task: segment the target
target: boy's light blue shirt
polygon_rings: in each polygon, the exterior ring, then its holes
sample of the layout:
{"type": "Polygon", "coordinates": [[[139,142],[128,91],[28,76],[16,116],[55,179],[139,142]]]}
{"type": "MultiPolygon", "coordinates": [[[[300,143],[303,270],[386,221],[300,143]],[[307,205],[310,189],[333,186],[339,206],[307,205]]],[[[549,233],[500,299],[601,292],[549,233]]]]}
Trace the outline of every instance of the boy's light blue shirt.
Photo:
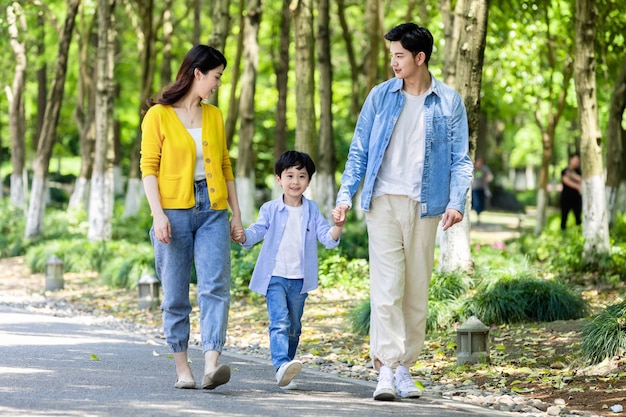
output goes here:
{"type": "Polygon", "coordinates": [[[248,249],[260,241],[265,239],[258,257],[249,286],[251,290],[262,295],[266,295],[281,240],[284,233],[303,233],[303,243],[301,257],[304,261],[303,270],[303,285],[301,293],[305,293],[316,289],[318,285],[318,260],[317,241],[321,242],[326,248],[330,249],[339,246],[340,239],[334,240],[330,233],[331,226],[322,214],[316,203],[302,196],[303,214],[301,231],[294,231],[286,230],[288,214],[282,197],[265,203],[261,206],[257,221],[245,229],[246,242],[241,245],[248,249]]]}
{"type": "MultiPolygon", "coordinates": [[[[431,73],[432,84],[431,88],[432,92],[426,97],[424,106],[425,134],[425,152],[421,194],[421,217],[430,217],[442,215],[448,207],[464,213],[466,196],[471,184],[473,172],[473,165],[468,153],[469,146],[467,117],[463,100],[457,92],[434,78],[431,73]]],[[[336,205],[345,204],[352,207],[352,199],[364,177],[361,204],[363,210],[369,211],[375,181],[394,128],[405,102],[404,96],[401,92],[403,85],[403,79],[394,78],[375,86],[368,96],[359,115],[336,201],[336,205]]]]}

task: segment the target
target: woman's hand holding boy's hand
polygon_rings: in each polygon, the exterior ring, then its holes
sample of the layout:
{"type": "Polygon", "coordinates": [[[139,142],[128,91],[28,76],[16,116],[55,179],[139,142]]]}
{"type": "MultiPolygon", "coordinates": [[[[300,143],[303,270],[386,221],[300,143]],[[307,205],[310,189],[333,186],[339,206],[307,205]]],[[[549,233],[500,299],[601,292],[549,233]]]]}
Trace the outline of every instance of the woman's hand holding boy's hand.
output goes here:
{"type": "Polygon", "coordinates": [[[246,239],[243,227],[233,227],[231,231],[231,239],[236,242],[240,243],[244,243],[246,239]]]}

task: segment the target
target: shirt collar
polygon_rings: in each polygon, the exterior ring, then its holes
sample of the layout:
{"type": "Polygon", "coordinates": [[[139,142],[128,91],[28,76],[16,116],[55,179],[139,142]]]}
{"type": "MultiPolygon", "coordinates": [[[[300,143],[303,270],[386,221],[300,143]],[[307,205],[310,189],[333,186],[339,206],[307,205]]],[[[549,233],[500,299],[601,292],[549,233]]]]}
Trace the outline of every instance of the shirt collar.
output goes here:
{"type": "MultiPolygon", "coordinates": [[[[439,91],[439,82],[433,75],[429,70],[431,78],[431,84],[427,93],[434,93],[439,96],[441,95],[439,91]]],[[[394,92],[398,92],[402,90],[403,84],[403,80],[395,77],[392,81],[392,85],[390,91],[394,92]]]]}

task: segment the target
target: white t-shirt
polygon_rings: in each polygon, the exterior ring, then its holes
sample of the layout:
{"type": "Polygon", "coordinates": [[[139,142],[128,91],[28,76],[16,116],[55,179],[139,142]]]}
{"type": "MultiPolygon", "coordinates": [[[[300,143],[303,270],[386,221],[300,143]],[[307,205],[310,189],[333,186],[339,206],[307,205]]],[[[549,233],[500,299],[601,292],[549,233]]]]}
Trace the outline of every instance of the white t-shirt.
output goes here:
{"type": "Polygon", "coordinates": [[[201,143],[202,135],[202,128],[191,128],[187,129],[189,133],[193,138],[195,142],[196,146],[196,162],[195,166],[194,179],[197,181],[202,180],[206,178],[206,174],[204,166],[202,147],[202,141],[201,143]]]}
{"type": "Polygon", "coordinates": [[[430,89],[425,93],[415,97],[402,90],[402,93],[405,97],[405,104],[400,114],[383,157],[383,161],[374,186],[373,197],[384,195],[405,195],[416,201],[420,201],[421,195],[422,178],[425,150],[425,136],[424,107],[425,99],[431,91],[430,89]]]}
{"type": "Polygon", "coordinates": [[[304,278],[303,267],[303,261],[301,258],[303,244],[301,231],[302,229],[303,205],[297,207],[285,206],[288,211],[288,219],[284,234],[281,240],[272,274],[274,276],[279,276],[284,278],[299,279],[304,278]]]}

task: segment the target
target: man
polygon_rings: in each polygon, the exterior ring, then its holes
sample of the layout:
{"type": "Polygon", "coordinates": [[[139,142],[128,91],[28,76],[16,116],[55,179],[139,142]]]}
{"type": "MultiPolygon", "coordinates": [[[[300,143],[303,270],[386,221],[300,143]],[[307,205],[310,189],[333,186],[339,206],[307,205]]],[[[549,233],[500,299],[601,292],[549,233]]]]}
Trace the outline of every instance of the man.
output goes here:
{"type": "Polygon", "coordinates": [[[473,165],[468,154],[468,128],[465,107],[459,94],[433,77],[427,66],[433,49],[433,37],[428,30],[412,23],[406,23],[393,28],[384,38],[390,42],[391,62],[395,77],[374,87],[366,99],[358,119],[336,202],[340,220],[345,220],[345,215],[352,205],[352,198],[364,178],[361,205],[365,212],[369,239],[371,320],[370,325],[370,354],[375,368],[379,373],[377,386],[373,396],[375,400],[393,400],[398,395],[403,398],[418,398],[422,393],[411,380],[409,369],[417,360],[424,344],[429,282],[433,266],[436,231],[440,222],[444,231],[463,219],[466,198],[472,179],[473,165]]]}
{"type": "Polygon", "coordinates": [[[561,229],[564,230],[566,229],[569,212],[573,211],[575,217],[576,225],[580,225],[582,221],[581,217],[582,213],[582,173],[580,167],[580,158],[578,154],[574,154],[569,157],[568,167],[561,171],[562,187],[562,191],[560,200],[561,216],[561,229]]]}

